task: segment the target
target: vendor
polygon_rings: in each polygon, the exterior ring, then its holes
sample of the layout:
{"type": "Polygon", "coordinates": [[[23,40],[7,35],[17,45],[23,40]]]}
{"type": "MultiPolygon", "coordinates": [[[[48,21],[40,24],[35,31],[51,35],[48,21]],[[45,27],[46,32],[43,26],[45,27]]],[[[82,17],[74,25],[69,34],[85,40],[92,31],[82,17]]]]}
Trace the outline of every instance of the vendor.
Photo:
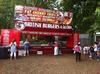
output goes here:
{"type": "Polygon", "coordinates": [[[58,55],[58,42],[56,40],[54,43],[54,55],[58,55]]]}

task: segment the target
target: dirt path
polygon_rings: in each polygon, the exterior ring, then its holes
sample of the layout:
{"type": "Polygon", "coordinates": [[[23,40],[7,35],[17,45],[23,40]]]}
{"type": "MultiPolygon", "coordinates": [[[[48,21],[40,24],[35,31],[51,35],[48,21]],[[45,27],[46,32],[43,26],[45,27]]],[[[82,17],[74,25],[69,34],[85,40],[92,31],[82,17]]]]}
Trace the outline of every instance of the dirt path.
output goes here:
{"type": "Polygon", "coordinates": [[[67,55],[58,56],[54,56],[42,55],[43,56],[34,55],[25,57],[21,57],[16,60],[10,60],[8,59],[4,60],[0,60],[0,74],[100,74],[100,61],[90,60],[86,57],[82,57],[82,61],[80,62],[75,62],[74,56],[73,55],[69,55],[69,54],[67,55]]]}

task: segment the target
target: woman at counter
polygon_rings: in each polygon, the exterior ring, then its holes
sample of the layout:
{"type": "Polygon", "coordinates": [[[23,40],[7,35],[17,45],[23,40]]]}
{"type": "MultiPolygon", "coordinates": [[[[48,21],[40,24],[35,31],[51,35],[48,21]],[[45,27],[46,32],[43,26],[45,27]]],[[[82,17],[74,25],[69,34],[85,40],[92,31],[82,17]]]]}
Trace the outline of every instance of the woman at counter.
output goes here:
{"type": "Polygon", "coordinates": [[[17,48],[16,41],[14,39],[10,44],[10,48],[11,46],[10,51],[10,61],[12,58],[14,54],[14,59],[16,59],[16,46],[17,48]]]}
{"type": "Polygon", "coordinates": [[[58,42],[56,40],[54,43],[54,55],[58,55],[58,42]]]}

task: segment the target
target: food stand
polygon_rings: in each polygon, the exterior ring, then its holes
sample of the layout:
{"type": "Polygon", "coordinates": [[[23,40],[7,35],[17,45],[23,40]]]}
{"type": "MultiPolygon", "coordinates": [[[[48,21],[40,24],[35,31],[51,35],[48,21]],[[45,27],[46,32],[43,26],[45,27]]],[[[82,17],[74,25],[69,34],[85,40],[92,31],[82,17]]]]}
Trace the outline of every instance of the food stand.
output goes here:
{"type": "Polygon", "coordinates": [[[74,30],[73,32],[71,24],[72,20],[72,13],[70,12],[61,12],[59,11],[46,9],[34,7],[25,6],[17,5],[16,7],[15,5],[15,10],[14,19],[15,27],[14,29],[4,30],[6,29],[1,30],[2,42],[2,46],[7,45],[14,39],[16,39],[17,44],[19,48],[22,47],[23,47],[23,42],[24,42],[26,38],[30,41],[31,50],[30,53],[33,52],[31,53],[39,54],[37,53],[42,54],[53,54],[53,44],[55,40],[59,42],[60,47],[62,54],[67,53],[73,52],[72,51],[72,49],[75,43],[79,41],[79,35],[78,33],[74,33],[74,30]],[[8,40],[6,40],[4,39],[5,35],[6,35],[8,36],[8,40]],[[10,32],[7,32],[9,33],[3,31],[8,31],[10,32]],[[5,33],[6,33],[8,33],[6,34],[5,33]],[[7,34],[10,34],[8,35],[7,34]]]}

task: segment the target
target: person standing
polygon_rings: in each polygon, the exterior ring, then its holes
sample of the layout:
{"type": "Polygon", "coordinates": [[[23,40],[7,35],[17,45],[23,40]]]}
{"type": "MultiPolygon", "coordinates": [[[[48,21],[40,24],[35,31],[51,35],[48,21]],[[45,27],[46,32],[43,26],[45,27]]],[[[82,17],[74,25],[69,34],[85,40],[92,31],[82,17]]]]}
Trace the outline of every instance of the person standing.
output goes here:
{"type": "Polygon", "coordinates": [[[100,40],[97,46],[97,61],[99,61],[100,59],[100,40]]]}
{"type": "Polygon", "coordinates": [[[58,45],[59,47],[58,54],[61,55],[62,53],[61,48],[62,50],[62,43],[61,41],[58,45]]]}
{"type": "Polygon", "coordinates": [[[16,47],[16,41],[14,39],[10,44],[10,48],[11,46],[10,51],[10,60],[12,60],[14,54],[14,59],[16,59],[16,49],[17,45],[16,47]]]}
{"type": "Polygon", "coordinates": [[[97,47],[97,42],[94,42],[94,59],[97,59],[97,50],[98,52],[97,47]]]}
{"type": "Polygon", "coordinates": [[[89,56],[90,60],[94,59],[94,48],[92,43],[89,50],[89,56]]]}
{"type": "Polygon", "coordinates": [[[30,47],[29,42],[27,38],[26,41],[24,43],[24,49],[26,53],[26,55],[29,55],[29,45],[30,47]]]}
{"type": "Polygon", "coordinates": [[[58,42],[56,40],[54,43],[54,55],[58,55],[58,42]]]}
{"type": "Polygon", "coordinates": [[[80,42],[78,42],[78,44],[74,46],[73,50],[74,50],[76,57],[76,62],[79,61],[81,61],[81,49],[80,42]]]}

